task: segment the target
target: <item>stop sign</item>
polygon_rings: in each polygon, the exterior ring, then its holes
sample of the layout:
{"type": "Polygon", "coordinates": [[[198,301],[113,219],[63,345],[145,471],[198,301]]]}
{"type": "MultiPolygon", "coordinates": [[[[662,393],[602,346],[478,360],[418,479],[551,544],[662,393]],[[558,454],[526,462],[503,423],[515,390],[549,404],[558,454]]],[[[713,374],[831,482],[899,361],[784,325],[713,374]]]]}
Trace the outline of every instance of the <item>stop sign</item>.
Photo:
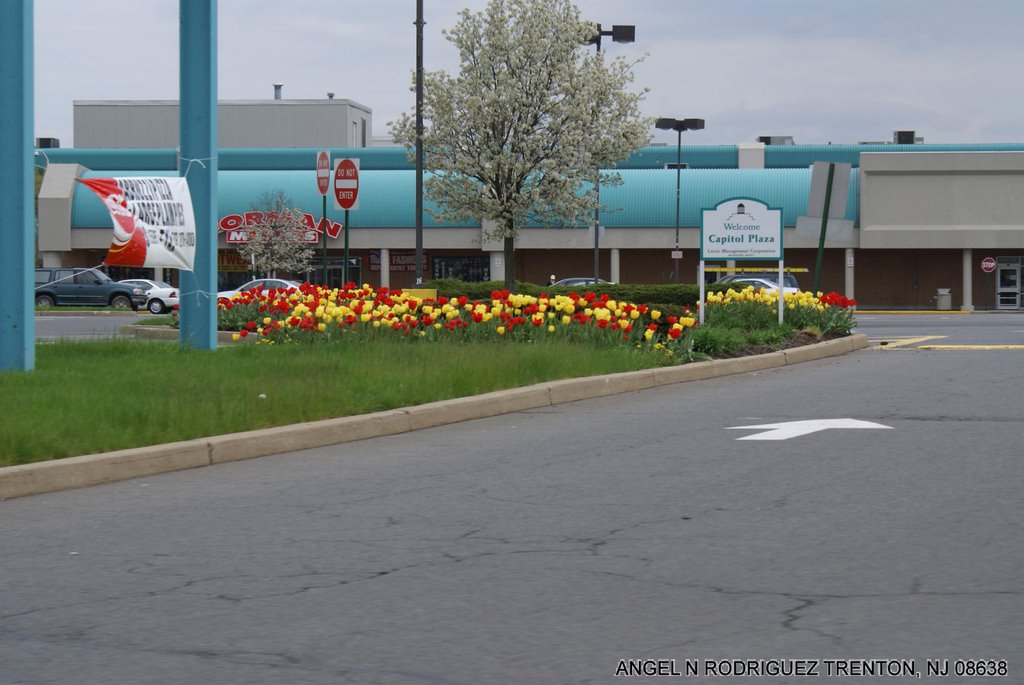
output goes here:
{"type": "Polygon", "coordinates": [[[330,187],[331,173],[330,154],[327,150],[322,150],[317,153],[316,164],[316,175],[318,190],[322,196],[326,196],[330,187]]]}
{"type": "Polygon", "coordinates": [[[333,190],[336,209],[358,209],[359,171],[359,159],[342,158],[335,161],[333,176],[333,190]]]}
{"type": "Polygon", "coordinates": [[[995,259],[991,257],[987,257],[982,260],[981,264],[981,268],[984,272],[989,273],[995,271],[997,263],[995,259]]]}

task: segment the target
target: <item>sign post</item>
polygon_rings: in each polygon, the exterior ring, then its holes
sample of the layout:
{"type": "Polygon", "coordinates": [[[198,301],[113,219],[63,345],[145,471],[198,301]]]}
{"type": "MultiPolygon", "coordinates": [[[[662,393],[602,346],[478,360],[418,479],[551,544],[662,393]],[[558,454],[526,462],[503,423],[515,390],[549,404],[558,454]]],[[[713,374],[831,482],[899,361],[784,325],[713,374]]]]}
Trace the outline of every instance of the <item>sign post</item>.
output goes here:
{"type": "Polygon", "coordinates": [[[842,219],[845,213],[852,165],[848,163],[814,162],[812,166],[812,176],[807,213],[807,217],[820,217],[820,227],[813,285],[813,290],[816,294],[819,289],[820,277],[822,269],[825,242],[829,218],[842,219]]]}
{"type": "Polygon", "coordinates": [[[705,318],[705,299],[704,260],[778,261],[778,321],[782,324],[784,313],[784,280],[782,214],[781,209],[772,209],[758,200],[745,198],[722,201],[713,209],[704,209],[702,217],[699,272],[700,301],[699,322],[703,325],[705,318]]]}
{"type": "Polygon", "coordinates": [[[316,176],[318,191],[322,197],[322,212],[320,225],[322,229],[322,253],[323,261],[322,278],[324,287],[328,286],[327,265],[327,234],[326,199],[330,184],[331,174],[330,153],[326,150],[321,150],[317,152],[316,163],[316,176]]]}
{"type": "Polygon", "coordinates": [[[348,282],[349,248],[349,239],[350,231],[349,210],[359,209],[358,197],[359,193],[359,159],[342,158],[335,161],[333,176],[334,198],[335,208],[344,210],[345,214],[344,223],[345,236],[344,240],[343,281],[348,282]]]}

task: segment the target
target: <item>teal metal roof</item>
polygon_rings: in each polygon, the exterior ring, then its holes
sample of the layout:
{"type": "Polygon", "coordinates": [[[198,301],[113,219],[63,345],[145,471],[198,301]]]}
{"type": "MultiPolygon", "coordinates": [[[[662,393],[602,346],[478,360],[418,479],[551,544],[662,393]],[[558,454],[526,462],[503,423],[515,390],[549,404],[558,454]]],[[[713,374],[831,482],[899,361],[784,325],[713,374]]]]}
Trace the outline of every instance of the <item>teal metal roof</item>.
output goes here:
{"type": "MultiPolygon", "coordinates": [[[[687,169],[680,171],[680,227],[700,227],[702,220],[702,210],[713,208],[723,201],[738,197],[757,199],[772,208],[782,209],[782,221],[785,226],[795,226],[797,217],[806,213],[811,177],[811,168],[797,169],[745,170],[687,169]]],[[[675,227],[676,172],[672,170],[636,170],[620,172],[624,183],[619,187],[602,188],[601,201],[609,209],[601,213],[601,223],[609,227],[675,227]]],[[[852,173],[844,218],[859,222],[859,169],[852,173]]]]}
{"type": "MultiPolygon", "coordinates": [[[[170,148],[108,149],[74,148],[45,149],[46,161],[56,163],[76,163],[96,171],[105,171],[129,169],[154,171],[159,170],[173,171],[177,169],[176,151],[170,148]]],[[[218,152],[218,167],[221,171],[244,170],[305,170],[315,168],[316,148],[224,148],[218,152]]],[[[361,170],[415,170],[415,165],[403,147],[370,147],[366,148],[328,148],[333,159],[346,157],[359,159],[361,170]]],[[[681,160],[694,168],[736,168],[738,161],[738,148],[734,146],[681,146],[681,160]]],[[[642,148],[625,161],[615,166],[620,169],[663,168],[666,163],[674,163],[676,159],[676,146],[655,145],[642,148]]]]}
{"type": "MultiPolygon", "coordinates": [[[[54,163],[77,163],[92,170],[108,172],[118,170],[177,171],[177,150],[168,148],[110,149],[72,148],[44,149],[46,161],[54,163]]],[[[218,167],[220,171],[243,170],[301,170],[314,169],[318,149],[308,148],[225,148],[218,151],[218,167]]],[[[360,158],[360,169],[377,170],[415,169],[415,165],[408,161],[404,148],[328,148],[333,158],[360,158]]]]}
{"type": "Polygon", "coordinates": [[[111,149],[71,148],[54,148],[40,151],[47,163],[78,164],[93,170],[111,170],[130,169],[140,171],[176,170],[176,150],[168,148],[111,149]]]}
{"type": "Polygon", "coordinates": [[[860,154],[868,152],[911,152],[915,153],[928,152],[965,152],[1024,151],[1024,144],[915,144],[911,145],[881,144],[862,145],[765,145],[765,168],[807,168],[815,162],[845,162],[859,168],[860,154]]]}
{"type": "MultiPolygon", "coordinates": [[[[931,152],[1024,151],[1024,144],[1006,144],[910,145],[765,145],[765,167],[769,169],[806,169],[816,161],[845,162],[859,167],[859,155],[864,152],[931,152]]],[[[173,171],[177,169],[176,151],[168,148],[150,149],[117,149],[59,148],[42,150],[46,163],[77,163],[92,170],[108,172],[129,169],[141,171],[173,171]]],[[[296,170],[303,171],[315,168],[316,148],[225,148],[218,152],[218,168],[222,171],[296,170]]],[[[359,158],[361,171],[414,170],[415,166],[403,147],[371,147],[367,148],[329,148],[332,158],[359,158]]],[[[738,165],[738,146],[683,145],[680,149],[682,162],[689,165],[690,169],[736,169],[738,165]]],[[[676,145],[650,145],[638,150],[626,160],[614,166],[617,170],[664,169],[665,164],[676,162],[676,145]]]]}
{"type": "MultiPolygon", "coordinates": [[[[711,169],[735,169],[738,165],[738,147],[733,145],[682,145],[679,149],[680,153],[679,157],[682,163],[688,164],[690,168],[711,169]]],[[[614,166],[618,169],[663,169],[665,164],[677,162],[677,145],[654,145],[644,147],[637,151],[625,161],[614,166]]]]}
{"type": "MultiPolygon", "coordinates": [[[[783,224],[791,227],[806,210],[811,178],[810,168],[796,169],[742,170],[730,169],[686,169],[679,172],[681,205],[680,226],[696,227],[701,224],[702,212],[729,198],[748,197],[783,210],[783,224]]],[[[675,225],[676,170],[654,169],[626,169],[621,171],[622,186],[602,187],[601,201],[607,208],[601,215],[601,222],[608,227],[671,227],[675,225]]],[[[218,217],[252,210],[261,195],[282,193],[303,211],[319,217],[322,210],[322,196],[317,192],[315,170],[287,170],[220,171],[218,175],[218,217]]],[[[360,176],[359,209],[349,212],[352,227],[394,228],[415,226],[415,170],[362,170],[360,176]]],[[[73,198],[71,222],[74,227],[111,227],[111,222],[103,205],[93,193],[83,186],[78,186],[73,198]]],[[[87,171],[86,178],[116,176],[175,176],[177,172],[138,170],[87,171]]],[[[858,222],[859,172],[853,170],[845,217],[858,222]]],[[[436,222],[428,211],[435,205],[425,199],[424,227],[479,227],[479,221],[456,224],[436,222]]],[[[334,209],[328,197],[328,218],[340,222],[344,212],[334,209]]]]}

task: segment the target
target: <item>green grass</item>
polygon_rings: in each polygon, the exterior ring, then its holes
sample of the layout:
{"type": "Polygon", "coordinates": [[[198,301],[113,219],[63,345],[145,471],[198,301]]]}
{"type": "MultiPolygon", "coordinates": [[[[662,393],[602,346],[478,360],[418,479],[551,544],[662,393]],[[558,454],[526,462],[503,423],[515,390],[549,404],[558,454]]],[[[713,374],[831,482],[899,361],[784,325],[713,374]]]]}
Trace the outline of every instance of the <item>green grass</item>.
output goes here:
{"type": "Polygon", "coordinates": [[[183,348],[177,345],[128,341],[84,341],[37,345],[35,371],[0,373],[0,467],[384,410],[553,380],[650,368],[662,363],[656,356],[625,347],[596,348],[563,342],[519,344],[502,341],[417,344],[406,340],[376,340],[372,344],[292,345],[287,346],[237,345],[210,351],[183,348]]]}

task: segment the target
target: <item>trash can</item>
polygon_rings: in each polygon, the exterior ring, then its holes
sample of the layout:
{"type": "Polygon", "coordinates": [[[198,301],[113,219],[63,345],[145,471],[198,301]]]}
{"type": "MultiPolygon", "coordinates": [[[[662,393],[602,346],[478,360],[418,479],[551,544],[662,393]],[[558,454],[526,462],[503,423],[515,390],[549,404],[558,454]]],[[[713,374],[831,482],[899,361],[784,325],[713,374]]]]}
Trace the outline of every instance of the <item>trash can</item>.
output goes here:
{"type": "Polygon", "coordinates": [[[951,310],[952,306],[951,299],[951,289],[945,288],[938,288],[936,298],[937,310],[946,311],[951,310]]]}

